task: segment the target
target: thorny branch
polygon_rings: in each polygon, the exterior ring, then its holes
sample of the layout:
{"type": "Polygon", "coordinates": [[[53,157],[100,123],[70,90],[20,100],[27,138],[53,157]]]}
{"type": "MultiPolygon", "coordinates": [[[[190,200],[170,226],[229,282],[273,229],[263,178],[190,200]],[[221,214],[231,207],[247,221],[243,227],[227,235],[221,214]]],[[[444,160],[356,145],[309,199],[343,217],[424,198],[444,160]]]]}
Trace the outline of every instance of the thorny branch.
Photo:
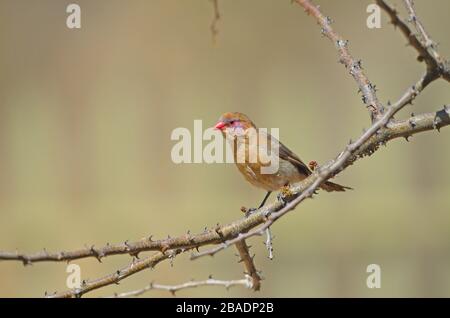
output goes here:
{"type": "Polygon", "coordinates": [[[236,247],[238,251],[240,258],[239,262],[243,263],[246,270],[245,274],[246,276],[250,276],[252,279],[252,286],[253,290],[257,291],[260,290],[261,278],[257,269],[256,268],[253,260],[254,260],[255,255],[251,256],[249,251],[249,247],[246,243],[245,240],[243,240],[236,243],[236,247]]]}
{"type": "MultiPolygon", "coordinates": [[[[32,254],[0,251],[0,260],[11,260],[22,261],[24,265],[46,261],[69,261],[92,256],[100,261],[104,257],[113,255],[126,254],[133,256],[132,262],[116,272],[91,281],[83,281],[80,288],[50,295],[47,297],[79,297],[91,291],[105,286],[119,283],[123,279],[147,268],[152,268],[160,262],[168,259],[172,260],[179,254],[208,245],[215,245],[215,247],[191,255],[192,260],[207,255],[212,255],[235,244],[246,269],[246,275],[243,280],[233,281],[216,281],[218,285],[231,286],[242,284],[249,288],[259,289],[261,279],[248,250],[245,240],[253,236],[262,235],[281,217],[293,209],[304,200],[313,196],[321,183],[335,176],[359,159],[370,155],[391,140],[402,137],[407,138],[420,132],[437,130],[450,124],[450,106],[444,106],[440,111],[415,115],[403,120],[393,119],[394,114],[413,101],[428,84],[441,77],[449,82],[450,76],[448,62],[439,55],[433,42],[417,17],[412,2],[404,0],[410,15],[410,19],[421,35],[421,39],[411,31],[408,26],[384,0],[377,0],[378,4],[386,11],[394,25],[398,26],[409,42],[419,52],[419,60],[426,63],[427,69],[423,76],[394,103],[384,108],[378,101],[374,88],[365,75],[359,62],[354,60],[348,51],[346,41],[331,28],[331,19],[322,14],[320,9],[307,0],[294,0],[319,22],[322,28],[322,33],[336,44],[342,61],[356,81],[364,96],[364,101],[373,115],[373,124],[354,142],[350,142],[336,158],[316,168],[311,176],[299,183],[291,186],[289,193],[283,193],[280,200],[275,201],[256,211],[248,217],[237,220],[229,224],[216,227],[197,234],[188,233],[178,237],[154,241],[151,236],[134,242],[126,242],[118,244],[110,244],[97,248],[93,246],[71,251],[64,251],[51,253],[46,250],[32,254]],[[139,252],[156,251],[156,253],[143,259],[138,259],[139,252]]],[[[192,282],[170,287],[162,285],[150,285],[140,290],[116,295],[131,296],[139,295],[149,290],[158,288],[173,291],[185,288],[212,284],[212,280],[208,283],[192,282]]],[[[271,241],[268,235],[267,240],[271,241]]]]}
{"type": "Polygon", "coordinates": [[[402,33],[408,40],[408,44],[415,48],[419,55],[417,60],[426,62],[427,68],[426,75],[422,84],[424,88],[431,82],[440,77],[450,82],[450,67],[448,62],[437,53],[435,42],[430,38],[417,17],[417,16],[413,7],[412,1],[405,1],[405,5],[410,14],[410,21],[415,24],[421,24],[415,28],[423,30],[423,35],[422,33],[423,41],[417,36],[401,18],[396,10],[392,7],[384,0],[376,0],[377,4],[389,15],[391,22],[394,26],[399,28],[402,33]]]}
{"type": "Polygon", "coordinates": [[[175,249],[164,253],[160,252],[141,260],[133,258],[131,263],[123,268],[116,271],[115,272],[95,280],[89,281],[84,280],[79,288],[72,289],[59,293],[49,294],[45,293],[47,298],[63,298],[74,297],[78,298],[87,293],[88,292],[113,284],[117,284],[124,279],[136,273],[148,268],[152,268],[162,261],[167,259],[171,259],[183,251],[182,249],[175,249]]]}
{"type": "Polygon", "coordinates": [[[414,5],[412,0],[404,0],[404,2],[409,14],[409,21],[412,22],[420,36],[421,36],[421,43],[423,47],[427,49],[436,61],[440,61],[441,59],[440,55],[439,55],[435,49],[436,45],[437,44],[433,41],[431,39],[417,16],[415,12],[414,5]]]}
{"type": "Polygon", "coordinates": [[[336,32],[334,30],[331,25],[333,21],[330,17],[323,15],[318,6],[313,5],[309,0],[293,0],[297,3],[302,6],[307,14],[313,16],[321,27],[321,33],[334,43],[339,53],[340,58],[339,62],[343,64],[358,84],[359,90],[362,94],[362,99],[371,114],[372,121],[381,117],[384,111],[384,107],[380,102],[376,94],[376,87],[369,80],[362,68],[361,60],[356,60],[350,53],[348,47],[348,41],[343,38],[336,32]]]}

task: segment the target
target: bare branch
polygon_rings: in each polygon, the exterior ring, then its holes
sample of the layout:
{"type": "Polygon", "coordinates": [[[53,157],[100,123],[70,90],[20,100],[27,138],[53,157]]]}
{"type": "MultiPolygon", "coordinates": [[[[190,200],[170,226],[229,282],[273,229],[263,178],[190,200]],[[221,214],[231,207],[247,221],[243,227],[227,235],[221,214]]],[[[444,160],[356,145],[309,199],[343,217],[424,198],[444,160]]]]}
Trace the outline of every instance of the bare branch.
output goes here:
{"type": "Polygon", "coordinates": [[[245,275],[249,275],[251,277],[252,281],[252,287],[254,291],[256,291],[260,290],[261,281],[261,277],[259,275],[254,263],[254,254],[252,257],[249,252],[249,248],[244,240],[236,242],[236,247],[239,253],[240,257],[241,258],[239,262],[243,262],[244,265],[246,270],[245,275]]]}
{"type": "Polygon", "coordinates": [[[362,69],[361,61],[353,58],[348,49],[348,41],[343,39],[339,34],[335,32],[331,26],[332,19],[322,14],[318,6],[313,5],[310,0],[295,0],[295,2],[302,6],[309,15],[313,16],[321,27],[322,34],[332,41],[335,45],[339,53],[340,61],[347,69],[357,83],[360,91],[363,96],[363,101],[371,114],[372,121],[381,117],[384,111],[384,107],[379,101],[376,94],[375,87],[369,80],[362,69]]]}
{"type": "Polygon", "coordinates": [[[448,81],[450,81],[450,66],[449,62],[441,57],[437,50],[437,43],[433,41],[429,35],[426,31],[423,25],[416,14],[412,0],[404,0],[405,5],[409,13],[410,19],[409,19],[421,36],[422,40],[422,45],[433,58],[437,66],[436,72],[443,78],[448,81]]]}
{"type": "Polygon", "coordinates": [[[411,1],[405,1],[405,5],[410,13],[411,21],[415,24],[417,29],[421,31],[422,36],[424,39],[422,42],[416,34],[415,35],[406,23],[402,20],[397,11],[384,0],[376,0],[377,4],[389,15],[391,22],[394,26],[398,27],[407,39],[409,44],[416,49],[419,54],[418,60],[426,62],[427,68],[428,79],[443,77],[442,78],[450,82],[450,67],[448,62],[439,55],[436,49],[436,46],[423,27],[416,15],[411,1]]]}
{"type": "Polygon", "coordinates": [[[136,297],[144,294],[152,290],[165,290],[169,292],[173,295],[177,292],[184,289],[188,289],[195,288],[203,286],[222,286],[228,289],[235,286],[244,286],[245,288],[252,289],[252,278],[246,274],[245,278],[238,280],[218,280],[211,278],[201,281],[190,281],[182,284],[176,285],[164,285],[152,283],[141,289],[136,290],[122,293],[117,293],[109,298],[121,298],[136,297]]]}
{"type": "Polygon", "coordinates": [[[87,293],[96,289],[110,285],[117,284],[122,280],[147,268],[152,268],[162,261],[174,257],[184,251],[180,249],[172,250],[165,253],[160,252],[141,260],[133,259],[131,263],[125,267],[113,273],[92,281],[83,281],[80,288],[73,289],[50,295],[46,295],[47,298],[65,298],[74,297],[78,298],[87,293]]]}
{"type": "Polygon", "coordinates": [[[418,60],[425,61],[429,69],[435,69],[437,66],[435,61],[433,58],[423,46],[420,41],[398,14],[399,13],[384,0],[376,0],[377,4],[389,15],[392,24],[396,27],[398,27],[407,39],[409,44],[416,49],[419,54],[418,60]]]}
{"type": "Polygon", "coordinates": [[[106,244],[105,246],[97,248],[93,246],[71,251],[67,251],[49,252],[46,250],[30,254],[15,252],[0,251],[0,260],[7,260],[22,261],[25,266],[36,262],[50,261],[57,262],[63,262],[70,261],[82,258],[93,257],[100,261],[103,257],[128,254],[132,256],[138,256],[139,253],[149,251],[159,251],[164,252],[171,249],[189,249],[199,247],[208,244],[216,244],[235,236],[250,229],[256,225],[262,223],[262,218],[254,217],[250,217],[243,220],[235,222],[193,235],[189,232],[182,236],[153,241],[152,235],[134,242],[125,241],[124,243],[114,244],[106,244]]]}
{"type": "Polygon", "coordinates": [[[436,74],[434,73],[426,72],[413,86],[409,87],[396,103],[395,102],[395,107],[402,107],[408,104],[412,104],[415,98],[433,81],[437,79],[436,74]]]}
{"type": "Polygon", "coordinates": [[[442,59],[441,58],[435,49],[436,43],[432,41],[422,24],[416,14],[414,8],[413,1],[409,0],[404,0],[405,6],[408,11],[409,15],[409,21],[412,22],[422,39],[421,43],[424,48],[429,49],[429,50],[432,54],[435,60],[439,61],[442,59]]]}

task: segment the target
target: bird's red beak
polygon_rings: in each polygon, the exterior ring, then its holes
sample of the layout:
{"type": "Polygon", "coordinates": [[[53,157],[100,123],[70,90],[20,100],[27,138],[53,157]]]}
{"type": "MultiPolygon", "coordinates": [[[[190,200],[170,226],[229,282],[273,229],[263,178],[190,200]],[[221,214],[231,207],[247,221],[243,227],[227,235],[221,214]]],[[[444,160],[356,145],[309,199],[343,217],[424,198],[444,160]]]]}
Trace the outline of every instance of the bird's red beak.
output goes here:
{"type": "Polygon", "coordinates": [[[223,122],[219,121],[214,127],[214,129],[219,130],[223,130],[223,128],[227,125],[223,122]]]}

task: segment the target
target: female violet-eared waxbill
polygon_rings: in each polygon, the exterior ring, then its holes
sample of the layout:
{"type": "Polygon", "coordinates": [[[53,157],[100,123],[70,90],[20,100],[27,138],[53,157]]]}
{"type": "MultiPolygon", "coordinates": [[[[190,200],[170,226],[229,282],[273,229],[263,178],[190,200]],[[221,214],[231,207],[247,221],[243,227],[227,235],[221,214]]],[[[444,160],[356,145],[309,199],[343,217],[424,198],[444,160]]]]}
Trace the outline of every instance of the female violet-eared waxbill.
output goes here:
{"type": "MultiPolygon", "coordinates": [[[[272,136],[265,130],[256,128],[255,124],[244,114],[237,112],[227,112],[222,115],[214,128],[220,130],[225,138],[230,142],[233,150],[235,164],[248,182],[257,187],[264,189],[267,193],[259,207],[260,209],[265,203],[272,191],[278,190],[293,183],[301,181],[307,177],[312,173],[306,164],[295,154],[279,141],[272,136]],[[271,173],[264,172],[262,168],[268,166],[268,162],[277,164],[277,168],[275,172],[271,173]],[[261,158],[263,152],[265,157],[263,161],[261,158]]],[[[331,192],[335,191],[342,192],[351,188],[327,181],[320,186],[324,191],[331,192]]]]}

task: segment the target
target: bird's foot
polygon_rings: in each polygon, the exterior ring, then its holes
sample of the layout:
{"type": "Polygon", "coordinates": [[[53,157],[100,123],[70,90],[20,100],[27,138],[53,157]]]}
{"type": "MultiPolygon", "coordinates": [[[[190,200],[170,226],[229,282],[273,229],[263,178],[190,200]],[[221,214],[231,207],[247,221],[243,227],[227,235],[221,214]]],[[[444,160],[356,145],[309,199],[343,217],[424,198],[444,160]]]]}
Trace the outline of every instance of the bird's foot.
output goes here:
{"type": "Polygon", "coordinates": [[[255,208],[251,208],[241,207],[241,211],[244,213],[246,218],[247,218],[256,211],[259,209],[255,208]]]}
{"type": "Polygon", "coordinates": [[[277,199],[284,207],[287,203],[287,200],[285,199],[283,194],[281,193],[283,192],[281,192],[277,194],[277,199]]]}

